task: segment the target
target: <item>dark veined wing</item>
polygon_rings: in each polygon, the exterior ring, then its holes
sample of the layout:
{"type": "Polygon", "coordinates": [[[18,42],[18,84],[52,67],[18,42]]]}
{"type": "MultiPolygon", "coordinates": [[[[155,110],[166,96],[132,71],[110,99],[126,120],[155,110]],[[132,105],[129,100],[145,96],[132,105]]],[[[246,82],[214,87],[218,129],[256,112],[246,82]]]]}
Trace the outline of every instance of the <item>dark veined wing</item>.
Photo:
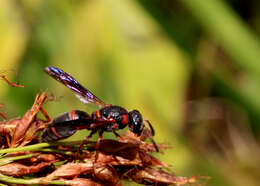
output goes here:
{"type": "Polygon", "coordinates": [[[56,80],[60,82],[70,89],[75,92],[77,97],[79,98],[81,102],[86,103],[93,103],[103,107],[105,106],[105,103],[98,98],[92,93],[81,85],[70,75],[62,70],[58,68],[50,66],[49,66],[45,68],[45,72],[56,80]]]}

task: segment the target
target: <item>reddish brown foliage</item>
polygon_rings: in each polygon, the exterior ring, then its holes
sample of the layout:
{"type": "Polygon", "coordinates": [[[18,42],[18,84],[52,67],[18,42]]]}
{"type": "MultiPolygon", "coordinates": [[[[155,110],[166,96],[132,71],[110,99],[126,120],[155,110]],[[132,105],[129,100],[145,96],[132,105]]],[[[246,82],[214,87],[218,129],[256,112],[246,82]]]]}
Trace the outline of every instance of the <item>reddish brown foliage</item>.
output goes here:
{"type": "MultiPolygon", "coordinates": [[[[135,182],[143,184],[162,185],[184,185],[194,182],[194,179],[183,177],[178,177],[168,171],[170,166],[151,155],[156,151],[153,145],[144,141],[150,135],[148,129],[145,129],[141,136],[139,137],[129,131],[118,140],[101,140],[97,150],[96,142],[88,142],[83,148],[82,152],[79,155],[78,148],[82,142],[68,143],[62,143],[58,146],[54,145],[48,149],[43,149],[37,152],[19,152],[6,154],[6,157],[14,157],[24,155],[33,155],[25,159],[16,160],[1,166],[0,167],[0,173],[9,176],[20,177],[25,175],[37,173],[38,178],[32,179],[32,183],[43,184],[48,184],[52,181],[61,181],[66,185],[121,185],[121,180],[131,180],[135,182]],[[55,162],[61,164],[61,166],[54,166],[55,162]]],[[[42,105],[47,96],[43,93],[37,96],[32,108],[20,119],[14,119],[0,123],[0,133],[6,137],[6,142],[2,141],[1,147],[20,147],[39,140],[36,134],[40,131],[47,125],[48,121],[41,120],[37,118],[37,112],[42,111],[44,115],[48,114],[42,109],[42,105]]],[[[160,151],[170,147],[158,144],[160,151]]],[[[45,117],[49,120],[47,116],[45,117]]]]}
{"type": "Polygon", "coordinates": [[[44,168],[52,164],[54,162],[42,162],[36,165],[27,166],[19,163],[11,163],[1,166],[0,167],[0,173],[7,175],[14,176],[21,176],[38,172],[42,170],[44,168]]]}
{"type": "MultiPolygon", "coordinates": [[[[1,144],[2,146],[13,147],[23,146],[31,142],[35,137],[35,133],[39,130],[43,129],[46,125],[47,121],[46,121],[36,118],[36,116],[38,112],[43,110],[42,105],[44,102],[46,98],[46,94],[44,92],[40,95],[37,95],[37,96],[33,105],[31,109],[21,118],[19,118],[3,121],[0,122],[0,133],[5,136],[6,140],[6,144],[1,144]]],[[[42,113],[45,115],[48,113],[44,112],[42,113]]],[[[47,120],[50,117],[46,116],[47,120]]]]}

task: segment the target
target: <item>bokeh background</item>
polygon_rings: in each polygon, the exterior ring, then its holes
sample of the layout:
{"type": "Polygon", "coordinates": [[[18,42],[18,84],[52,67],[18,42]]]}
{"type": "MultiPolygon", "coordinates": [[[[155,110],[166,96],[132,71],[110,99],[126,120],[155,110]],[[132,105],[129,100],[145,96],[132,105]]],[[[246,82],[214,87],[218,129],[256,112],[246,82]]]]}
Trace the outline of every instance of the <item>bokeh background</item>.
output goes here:
{"type": "MultiPolygon", "coordinates": [[[[155,141],[169,145],[173,147],[157,157],[172,165],[172,170],[179,176],[207,176],[212,177],[206,185],[258,186],[260,179],[260,47],[259,41],[260,25],[260,1],[218,0],[97,0],[7,0],[0,0],[0,73],[4,73],[13,82],[23,84],[24,88],[9,87],[4,81],[0,81],[0,103],[5,105],[0,110],[10,118],[21,116],[30,108],[37,93],[48,88],[48,94],[55,94],[55,101],[47,102],[44,107],[52,118],[64,112],[79,109],[91,112],[98,108],[92,105],[84,105],[66,88],[46,75],[43,71],[44,67],[51,65],[61,68],[72,75],[83,85],[88,88],[104,101],[127,108],[140,110],[145,118],[150,120],[156,130],[155,141]]],[[[80,131],[69,140],[86,136],[89,131],[80,131]]],[[[113,138],[113,135],[105,134],[105,138],[113,138]]]]}

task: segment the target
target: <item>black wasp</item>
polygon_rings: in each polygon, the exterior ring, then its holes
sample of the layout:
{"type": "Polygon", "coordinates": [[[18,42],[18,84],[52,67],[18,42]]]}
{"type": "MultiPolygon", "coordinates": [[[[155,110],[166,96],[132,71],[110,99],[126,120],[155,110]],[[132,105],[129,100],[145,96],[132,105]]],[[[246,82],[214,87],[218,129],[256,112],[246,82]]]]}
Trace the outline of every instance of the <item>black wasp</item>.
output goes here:
{"type": "MultiPolygon", "coordinates": [[[[113,105],[106,104],[98,98],[88,90],[81,85],[71,76],[69,74],[58,68],[49,66],[45,68],[45,72],[52,77],[63,84],[70,89],[75,92],[77,97],[84,103],[93,103],[101,107],[99,110],[95,111],[90,115],[84,111],[74,110],[70,112],[65,113],[53,119],[52,123],[45,129],[42,135],[42,141],[48,142],[63,139],[68,137],[74,134],[77,130],[86,129],[92,132],[86,137],[85,141],[83,141],[81,146],[94,134],[98,132],[99,134],[99,142],[102,138],[102,134],[106,131],[108,132],[112,132],[118,137],[120,137],[116,130],[123,129],[128,125],[129,129],[134,133],[140,136],[145,126],[145,121],[148,123],[151,130],[151,134],[154,135],[154,131],[151,124],[148,120],[143,120],[142,116],[138,110],[133,110],[129,112],[122,107],[113,105]]],[[[152,138],[150,137],[151,140],[157,152],[158,151],[158,147],[152,138]]]]}

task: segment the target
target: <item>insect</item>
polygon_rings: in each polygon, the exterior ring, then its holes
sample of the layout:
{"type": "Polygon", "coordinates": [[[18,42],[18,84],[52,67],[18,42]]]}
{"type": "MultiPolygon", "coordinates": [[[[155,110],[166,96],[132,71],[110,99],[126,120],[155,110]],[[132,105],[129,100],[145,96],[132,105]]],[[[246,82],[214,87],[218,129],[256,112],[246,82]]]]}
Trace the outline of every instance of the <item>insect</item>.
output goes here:
{"type": "MultiPolygon", "coordinates": [[[[105,132],[113,132],[116,137],[120,138],[120,135],[116,131],[124,128],[128,125],[130,131],[140,136],[145,127],[145,122],[147,122],[151,130],[151,135],[154,136],[154,130],[151,124],[148,120],[144,120],[141,114],[138,110],[133,110],[129,112],[123,107],[109,104],[106,104],[98,98],[92,93],[76,81],[72,76],[60,69],[52,66],[45,67],[45,72],[56,80],[60,82],[73,91],[82,103],[92,103],[97,105],[101,108],[99,110],[95,111],[91,114],[78,110],[73,110],[70,112],[66,112],[55,118],[53,120],[49,127],[45,129],[42,135],[42,141],[48,142],[63,139],[68,137],[74,134],[77,130],[86,129],[91,131],[90,133],[82,143],[80,149],[84,143],[92,137],[92,135],[98,132],[99,135],[98,142],[102,139],[102,134],[105,132]]],[[[149,137],[153,144],[156,151],[159,151],[158,147],[151,136],[149,137]]]]}

